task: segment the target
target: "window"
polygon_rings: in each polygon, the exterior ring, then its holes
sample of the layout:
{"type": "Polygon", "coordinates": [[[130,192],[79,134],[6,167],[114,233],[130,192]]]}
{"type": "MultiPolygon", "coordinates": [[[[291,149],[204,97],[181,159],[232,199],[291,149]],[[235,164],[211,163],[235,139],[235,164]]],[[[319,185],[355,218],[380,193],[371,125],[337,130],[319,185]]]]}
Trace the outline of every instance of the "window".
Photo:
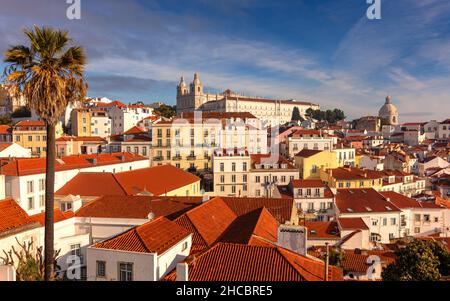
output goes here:
{"type": "Polygon", "coordinates": [[[71,251],[70,252],[71,255],[73,256],[77,256],[80,260],[81,264],[83,261],[81,251],[81,245],[79,244],[74,244],[70,246],[71,251]]]}
{"type": "Polygon", "coordinates": [[[236,193],[236,186],[233,185],[232,188],[232,192],[233,194],[236,193]]]}
{"type": "Polygon", "coordinates": [[[106,262],[104,261],[97,261],[96,263],[97,269],[97,273],[96,271],[97,277],[106,277],[106,262]]]}
{"type": "Polygon", "coordinates": [[[236,163],[232,163],[232,171],[235,172],[236,170],[236,163]]]}
{"type": "Polygon", "coordinates": [[[220,163],[220,171],[223,172],[224,172],[224,163],[220,163]]]}
{"type": "Polygon", "coordinates": [[[415,214],[415,219],[414,217],[415,222],[420,222],[421,220],[421,215],[419,214],[415,214]]]}
{"type": "Polygon", "coordinates": [[[220,191],[223,192],[224,192],[225,189],[223,185],[221,186],[220,187],[220,191]]]}
{"type": "Polygon", "coordinates": [[[185,251],[188,247],[188,242],[184,242],[182,246],[182,251],[185,251]]]}
{"type": "Polygon", "coordinates": [[[30,194],[28,193],[33,193],[34,191],[34,185],[33,181],[27,181],[27,193],[30,194]]]}
{"type": "Polygon", "coordinates": [[[256,196],[259,197],[260,197],[261,193],[260,190],[256,190],[256,196]]]}
{"type": "Polygon", "coordinates": [[[45,189],[45,179],[39,179],[39,191],[44,191],[45,189]]]}
{"type": "Polygon", "coordinates": [[[139,153],[139,147],[134,147],[134,152],[137,156],[139,153]]]}
{"type": "Polygon", "coordinates": [[[247,171],[247,162],[244,162],[243,165],[243,171],[247,171]]]}
{"type": "Polygon", "coordinates": [[[431,220],[430,216],[431,215],[427,214],[425,215],[424,216],[424,222],[429,223],[431,220]]]}
{"type": "Polygon", "coordinates": [[[414,230],[415,235],[416,234],[420,233],[420,227],[415,227],[414,230]]]}
{"type": "Polygon", "coordinates": [[[230,182],[235,183],[236,181],[236,175],[232,175],[232,181],[230,182]]]}
{"type": "Polygon", "coordinates": [[[30,143],[33,139],[32,138],[32,136],[28,136],[28,140],[30,143]]]}
{"type": "Polygon", "coordinates": [[[255,182],[258,183],[260,183],[260,176],[256,176],[255,178],[255,182]]]}
{"type": "Polygon", "coordinates": [[[224,183],[225,181],[225,177],[226,176],[222,175],[220,177],[220,183],[224,183]]]}
{"type": "Polygon", "coordinates": [[[247,175],[243,175],[243,182],[246,183],[247,181],[247,175]]]}
{"type": "Polygon", "coordinates": [[[383,218],[383,223],[382,224],[383,226],[387,226],[387,218],[383,218]]]}
{"type": "Polygon", "coordinates": [[[378,224],[378,220],[372,220],[372,224],[373,226],[377,226],[378,224]]]}
{"type": "Polygon", "coordinates": [[[147,156],[147,147],[143,147],[142,150],[142,154],[143,156],[147,156]]]}
{"type": "Polygon", "coordinates": [[[131,263],[119,263],[119,281],[133,281],[133,264],[131,263]]]}
{"type": "Polygon", "coordinates": [[[286,182],[286,176],[281,176],[281,182],[284,183],[286,182]]]}
{"type": "Polygon", "coordinates": [[[34,198],[32,197],[28,197],[28,210],[33,210],[34,208],[34,198]]]}
{"type": "Polygon", "coordinates": [[[16,141],[19,142],[20,142],[20,136],[16,136],[16,141]]]}
{"type": "Polygon", "coordinates": [[[39,205],[41,208],[45,206],[45,195],[40,195],[39,198],[39,205]]]}
{"type": "Polygon", "coordinates": [[[391,218],[391,225],[396,225],[396,218],[391,218]]]}
{"type": "Polygon", "coordinates": [[[389,233],[389,240],[393,240],[395,237],[393,233],[389,233]]]}

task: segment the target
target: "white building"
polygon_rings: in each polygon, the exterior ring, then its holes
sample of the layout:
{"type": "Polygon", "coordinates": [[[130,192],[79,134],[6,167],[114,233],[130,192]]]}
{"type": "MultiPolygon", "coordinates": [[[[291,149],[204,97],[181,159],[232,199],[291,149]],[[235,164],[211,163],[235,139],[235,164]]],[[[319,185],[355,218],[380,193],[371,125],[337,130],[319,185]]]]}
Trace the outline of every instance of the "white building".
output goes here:
{"type": "Polygon", "coordinates": [[[392,240],[401,237],[401,228],[400,224],[401,210],[398,208],[382,195],[373,189],[338,189],[336,196],[336,204],[337,216],[340,218],[362,218],[370,231],[370,240],[374,245],[378,243],[388,243],[392,240]]]}
{"type": "Polygon", "coordinates": [[[450,234],[449,225],[450,227],[450,221],[446,219],[446,215],[450,210],[449,209],[430,202],[420,202],[400,194],[393,192],[381,192],[382,195],[386,197],[389,201],[402,210],[400,223],[401,229],[401,236],[416,236],[416,237],[440,235],[446,237],[450,234]]]}
{"type": "Polygon", "coordinates": [[[107,137],[111,135],[112,124],[111,119],[105,111],[99,110],[92,110],[91,113],[91,136],[95,136],[102,137],[102,138],[107,137]]]}
{"type": "Polygon", "coordinates": [[[294,109],[297,108],[301,116],[305,117],[306,110],[310,108],[316,110],[321,108],[318,104],[293,100],[276,100],[258,97],[252,97],[240,95],[229,90],[219,94],[205,93],[198,74],[196,73],[193,81],[188,88],[183,76],[177,88],[177,113],[192,112],[196,110],[207,112],[250,112],[266,124],[277,125],[283,124],[291,121],[294,109]]]}
{"type": "Polygon", "coordinates": [[[153,109],[151,108],[139,105],[132,105],[124,107],[114,106],[109,109],[108,113],[112,123],[111,135],[118,135],[122,134],[134,126],[135,126],[146,117],[153,116],[153,109]]]}
{"type": "Polygon", "coordinates": [[[23,147],[18,144],[14,143],[0,143],[0,158],[13,158],[11,157],[20,158],[31,158],[31,149],[23,147]]]}
{"type": "Polygon", "coordinates": [[[159,280],[176,267],[177,263],[181,262],[189,255],[192,243],[192,234],[184,228],[169,220],[163,217],[161,217],[131,229],[123,233],[96,244],[88,248],[87,253],[87,279],[91,281],[155,281],[159,280]]]}
{"type": "Polygon", "coordinates": [[[446,120],[440,123],[439,124],[438,129],[438,133],[437,138],[440,139],[446,139],[450,138],[450,119],[446,119],[446,120]]]}
{"type": "Polygon", "coordinates": [[[336,137],[331,136],[324,132],[317,130],[298,130],[291,134],[290,134],[286,140],[286,143],[281,145],[281,153],[287,157],[292,158],[299,152],[303,149],[320,150],[332,150],[334,145],[337,141],[336,137]]]}

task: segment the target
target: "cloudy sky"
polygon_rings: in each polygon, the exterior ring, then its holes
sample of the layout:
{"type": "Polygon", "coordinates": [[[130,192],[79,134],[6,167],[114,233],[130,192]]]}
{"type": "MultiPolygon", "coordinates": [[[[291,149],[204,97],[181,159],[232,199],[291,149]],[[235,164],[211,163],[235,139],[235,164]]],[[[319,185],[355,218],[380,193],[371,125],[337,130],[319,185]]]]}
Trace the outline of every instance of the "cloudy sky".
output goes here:
{"type": "Polygon", "coordinates": [[[22,28],[33,24],[53,26],[70,30],[72,36],[87,49],[88,57],[87,76],[90,96],[104,96],[129,102],[140,100],[149,103],[157,101],[175,104],[176,84],[182,74],[191,82],[194,72],[199,72],[204,85],[215,91],[230,89],[252,95],[319,102],[323,108],[342,108],[350,118],[376,114],[386,95],[390,94],[398,107],[403,121],[439,120],[450,117],[450,0],[382,0],[382,20],[370,20],[366,18],[367,0],[299,0],[295,1],[243,0],[81,0],[81,20],[68,20],[66,16],[67,0],[0,0],[0,49],[2,53],[11,45],[24,42],[22,28]]]}

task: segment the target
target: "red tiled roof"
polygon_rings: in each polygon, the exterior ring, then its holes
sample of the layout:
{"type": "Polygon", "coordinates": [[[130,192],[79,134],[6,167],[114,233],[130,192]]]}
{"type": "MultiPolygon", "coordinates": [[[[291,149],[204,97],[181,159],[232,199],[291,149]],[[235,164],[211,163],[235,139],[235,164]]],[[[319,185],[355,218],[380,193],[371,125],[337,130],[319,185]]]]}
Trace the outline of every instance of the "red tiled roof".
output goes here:
{"type": "MultiPolygon", "coordinates": [[[[189,281],[319,281],[323,280],[324,262],[303,256],[279,247],[261,246],[252,246],[239,244],[219,243],[189,263],[189,281]]],[[[334,266],[330,266],[330,275],[329,280],[342,280],[342,271],[334,266]]],[[[173,279],[173,274],[166,278],[173,279]]]]}
{"type": "Polygon", "coordinates": [[[20,126],[20,127],[37,126],[44,126],[46,125],[44,121],[38,120],[26,120],[22,121],[19,121],[16,125],[15,123],[14,127],[20,126]]]}
{"type": "Polygon", "coordinates": [[[402,209],[405,208],[421,208],[438,209],[442,209],[442,207],[434,203],[430,202],[420,202],[418,201],[398,193],[391,191],[382,191],[381,194],[397,207],[402,209]]]}
{"type": "Polygon", "coordinates": [[[382,264],[389,264],[395,262],[395,256],[394,252],[388,251],[366,251],[365,250],[366,254],[358,254],[353,250],[344,250],[345,254],[342,264],[344,271],[351,272],[366,272],[371,265],[371,264],[367,263],[369,256],[374,255],[379,256],[382,264]]]}
{"type": "Polygon", "coordinates": [[[385,197],[373,189],[338,189],[336,196],[336,204],[341,214],[361,213],[380,212],[397,212],[401,210],[392,203],[387,201],[385,197]]]}
{"type": "Polygon", "coordinates": [[[152,213],[157,217],[164,216],[170,219],[174,219],[203,202],[201,197],[163,197],[141,196],[103,196],[81,207],[74,215],[78,217],[115,218],[147,219],[149,214],[152,213]]]}
{"type": "Polygon", "coordinates": [[[116,100],[117,101],[113,101],[110,103],[98,102],[94,104],[98,107],[112,107],[116,106],[122,108],[126,107],[126,105],[120,101],[116,100]]]}
{"type": "Polygon", "coordinates": [[[137,126],[134,126],[128,130],[125,133],[124,131],[124,135],[135,135],[147,133],[148,132],[144,129],[137,126]]]}
{"type": "Polygon", "coordinates": [[[297,157],[308,158],[317,154],[323,152],[323,150],[317,150],[303,149],[294,156],[297,157]]]}
{"type": "Polygon", "coordinates": [[[184,228],[171,221],[164,217],[160,217],[142,225],[138,226],[105,241],[96,244],[92,247],[99,248],[125,251],[147,253],[154,253],[161,254],[166,251],[191,234],[184,228]]]}
{"type": "Polygon", "coordinates": [[[247,214],[237,217],[227,230],[220,240],[222,242],[249,244],[253,244],[257,238],[256,243],[267,241],[276,243],[277,241],[278,222],[270,213],[267,209],[263,207],[255,210],[247,214]]]}
{"type": "Polygon", "coordinates": [[[2,151],[6,149],[12,145],[14,143],[0,143],[0,151],[2,151]]]}
{"type": "MultiPolygon", "coordinates": [[[[54,212],[54,223],[57,223],[64,220],[74,217],[74,213],[71,211],[63,212],[59,209],[55,209],[54,212]]],[[[34,215],[30,216],[31,219],[35,221],[40,223],[43,227],[45,224],[45,212],[41,212],[41,213],[34,215]]]]}
{"type": "Polygon", "coordinates": [[[321,180],[316,180],[312,179],[310,180],[298,179],[296,180],[292,180],[291,182],[293,187],[296,188],[324,188],[328,186],[321,180]]]}
{"type": "Polygon", "coordinates": [[[368,230],[369,228],[366,224],[363,219],[358,217],[359,218],[337,218],[337,221],[340,226],[341,229],[346,230],[355,230],[359,229],[364,230],[368,230]]]}
{"type": "Polygon", "coordinates": [[[340,167],[334,169],[328,169],[325,171],[329,174],[331,170],[332,172],[332,177],[336,179],[337,180],[347,180],[370,179],[379,179],[383,178],[384,174],[382,171],[377,171],[350,167],[340,167]]]}
{"type": "Polygon", "coordinates": [[[28,216],[28,215],[14,200],[10,199],[5,199],[0,201],[0,234],[1,236],[4,232],[13,230],[29,225],[37,223],[28,216]]]}
{"type": "Polygon", "coordinates": [[[218,239],[233,222],[237,216],[226,204],[221,198],[215,198],[191,210],[184,214],[195,229],[194,236],[198,234],[207,245],[210,246],[218,240],[218,239]]]}
{"type": "Polygon", "coordinates": [[[102,138],[103,137],[90,136],[86,137],[76,136],[63,136],[58,138],[57,137],[56,142],[78,141],[93,142],[107,142],[106,139],[102,138]]]}
{"type": "MultiPolygon", "coordinates": [[[[102,153],[104,154],[77,155],[62,157],[58,158],[55,162],[55,168],[56,172],[66,170],[85,168],[128,162],[148,160],[148,158],[129,153],[102,153]],[[91,159],[96,159],[96,164],[93,163],[91,159]],[[121,159],[122,156],[124,160],[121,159]]],[[[11,176],[20,176],[45,173],[46,159],[45,157],[41,158],[15,158],[9,163],[3,166],[2,169],[1,174],[11,176]]]]}
{"type": "Polygon", "coordinates": [[[11,134],[12,127],[8,125],[0,125],[0,135],[7,135],[11,134]]]}
{"type": "Polygon", "coordinates": [[[274,217],[278,222],[278,223],[283,224],[287,221],[291,221],[294,205],[294,200],[285,198],[284,199],[276,198],[252,198],[244,197],[246,198],[228,197],[220,197],[235,214],[239,216],[246,214],[260,208],[265,207],[274,217]]]}
{"type": "Polygon", "coordinates": [[[132,195],[147,191],[155,195],[162,195],[166,193],[200,181],[200,178],[190,173],[184,171],[171,165],[163,165],[146,168],[138,169],[130,171],[118,173],[114,175],[116,179],[127,193],[127,194],[132,195]]]}
{"type": "Polygon", "coordinates": [[[56,192],[55,191],[55,195],[65,196],[68,195],[93,196],[113,195],[122,196],[128,195],[124,189],[120,184],[112,173],[94,173],[82,172],[79,173],[56,192]]]}
{"type": "Polygon", "coordinates": [[[307,221],[306,220],[305,225],[307,229],[307,238],[310,239],[325,239],[338,240],[340,239],[339,230],[337,223],[334,221],[329,222],[313,221],[307,221]]]}

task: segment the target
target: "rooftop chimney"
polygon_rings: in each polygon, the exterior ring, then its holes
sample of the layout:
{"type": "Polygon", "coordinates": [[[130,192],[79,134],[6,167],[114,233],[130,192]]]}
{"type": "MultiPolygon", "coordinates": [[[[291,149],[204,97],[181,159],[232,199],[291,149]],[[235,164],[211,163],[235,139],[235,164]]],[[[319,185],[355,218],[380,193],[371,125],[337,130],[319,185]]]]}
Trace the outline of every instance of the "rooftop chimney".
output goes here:
{"type": "Polygon", "coordinates": [[[188,264],[185,262],[181,262],[183,263],[178,263],[176,267],[176,281],[188,281],[188,264]]]}
{"type": "Polygon", "coordinates": [[[306,256],[307,242],[307,228],[303,226],[289,225],[285,225],[278,226],[278,240],[277,244],[282,247],[290,250],[299,254],[306,256]]]}

